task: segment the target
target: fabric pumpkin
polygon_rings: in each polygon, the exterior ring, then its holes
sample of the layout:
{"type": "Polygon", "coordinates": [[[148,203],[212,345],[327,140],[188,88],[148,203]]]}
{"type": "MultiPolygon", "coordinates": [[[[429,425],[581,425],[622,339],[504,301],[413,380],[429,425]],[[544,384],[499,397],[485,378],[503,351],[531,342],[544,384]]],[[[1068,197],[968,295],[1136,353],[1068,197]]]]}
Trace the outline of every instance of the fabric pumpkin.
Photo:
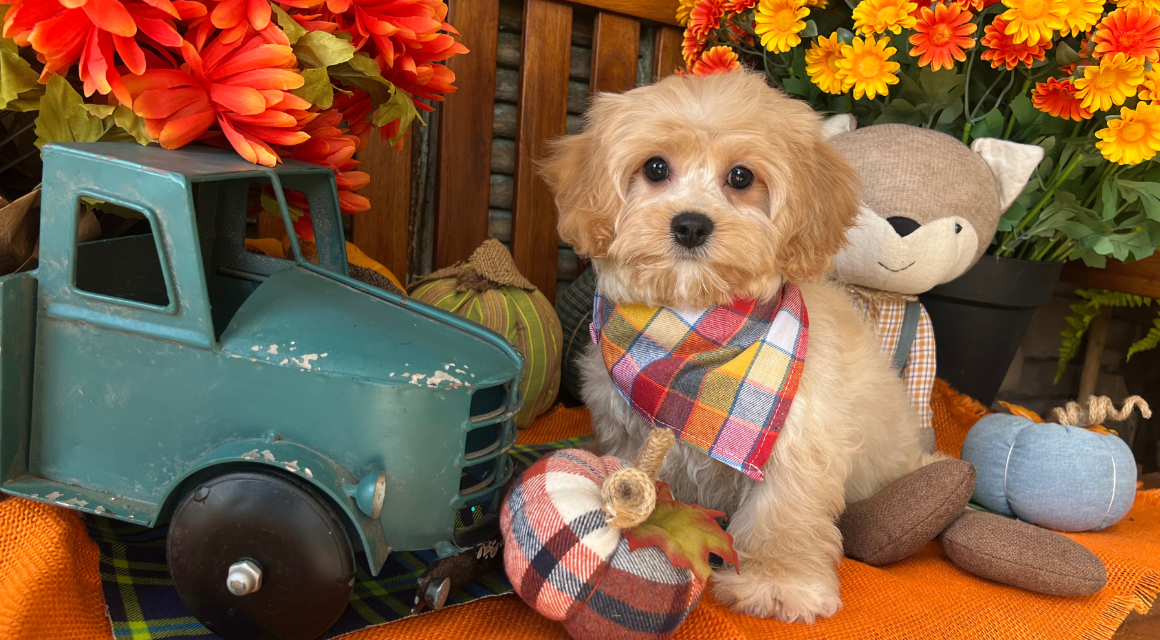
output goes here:
{"type": "Polygon", "coordinates": [[[516,592],[532,607],[550,619],[560,621],[571,636],[579,640],[613,638],[628,640],[657,640],[670,637],[697,604],[706,583],[696,580],[691,569],[674,567],[660,547],[648,546],[631,551],[620,529],[606,525],[601,491],[605,478],[625,463],[613,456],[598,457],[587,450],[569,449],[553,453],[532,465],[512,487],[501,510],[500,525],[505,539],[504,550],[505,569],[516,592]]]}
{"type": "Polygon", "coordinates": [[[522,383],[524,398],[523,406],[514,419],[518,427],[525,427],[538,415],[552,406],[559,390],[561,362],[561,328],[554,309],[546,297],[518,272],[510,254],[499,240],[489,239],[474,252],[467,263],[441,270],[419,281],[411,291],[411,297],[474,321],[502,335],[518,349],[525,359],[522,383]]]}
{"type": "Polygon", "coordinates": [[[1086,531],[1103,529],[1116,523],[1127,514],[1135,498],[1137,469],[1131,449],[1117,436],[1086,428],[1049,423],[1037,423],[1023,416],[993,414],[980,419],[967,435],[962,448],[962,459],[973,464],[978,473],[972,500],[990,510],[1058,531],[1086,531]]]}

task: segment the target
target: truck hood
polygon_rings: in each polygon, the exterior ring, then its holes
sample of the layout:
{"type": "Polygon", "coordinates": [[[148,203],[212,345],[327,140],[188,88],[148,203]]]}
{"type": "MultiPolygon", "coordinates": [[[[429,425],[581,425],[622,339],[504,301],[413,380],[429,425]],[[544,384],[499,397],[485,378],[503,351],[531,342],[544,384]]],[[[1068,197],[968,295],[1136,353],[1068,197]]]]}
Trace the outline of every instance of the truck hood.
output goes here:
{"type": "Polygon", "coordinates": [[[220,340],[226,354],[322,373],[370,379],[388,384],[429,387],[486,386],[500,384],[519,377],[522,365],[516,350],[499,335],[440,310],[405,298],[397,301],[363,291],[298,265],[274,273],[250,295],[234,316],[220,340]]]}

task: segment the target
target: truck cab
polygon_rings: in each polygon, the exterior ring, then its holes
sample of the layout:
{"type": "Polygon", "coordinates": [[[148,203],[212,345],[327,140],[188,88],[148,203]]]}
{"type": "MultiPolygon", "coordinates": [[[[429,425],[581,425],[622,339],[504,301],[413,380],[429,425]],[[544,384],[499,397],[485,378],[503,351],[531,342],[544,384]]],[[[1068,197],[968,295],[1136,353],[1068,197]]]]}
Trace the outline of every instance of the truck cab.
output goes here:
{"type": "MultiPolygon", "coordinates": [[[[348,535],[351,551],[364,550],[369,571],[377,575],[391,549],[426,549],[450,543],[460,509],[487,510],[512,473],[513,416],[520,407],[521,355],[501,337],[469,321],[350,278],[334,176],[329,169],[290,160],[270,170],[216,149],[166,150],[127,143],[45,145],[39,268],[0,278],[0,491],[151,527],[172,518],[170,560],[182,597],[173,541],[181,514],[197,528],[239,506],[206,507],[231,490],[223,478],[251,478],[250,484],[233,484],[233,494],[251,500],[254,476],[308,502],[337,523],[330,535],[348,535]],[[316,236],[317,258],[308,261],[292,233],[289,260],[249,252],[245,246],[246,203],[256,187],[274,196],[286,229],[293,227],[283,188],[291,188],[306,195],[316,236]],[[78,243],[83,197],[113,204],[141,214],[148,232],[78,243]]],[[[266,552],[264,563],[278,564],[270,552],[248,551],[247,562],[266,552]]],[[[223,557],[231,568],[243,559],[223,557]]]]}

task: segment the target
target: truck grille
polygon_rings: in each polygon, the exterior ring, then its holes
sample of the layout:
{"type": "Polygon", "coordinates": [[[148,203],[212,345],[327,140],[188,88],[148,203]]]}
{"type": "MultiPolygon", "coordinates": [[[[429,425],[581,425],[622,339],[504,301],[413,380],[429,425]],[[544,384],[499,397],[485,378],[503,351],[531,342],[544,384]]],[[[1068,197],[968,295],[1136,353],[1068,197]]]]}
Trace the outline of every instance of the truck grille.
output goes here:
{"type": "Polygon", "coordinates": [[[467,429],[460,486],[460,497],[464,504],[481,502],[490,497],[510,478],[512,467],[507,451],[514,443],[516,431],[513,418],[520,405],[519,398],[513,397],[511,385],[500,385],[477,390],[473,395],[470,407],[470,420],[467,429]]]}

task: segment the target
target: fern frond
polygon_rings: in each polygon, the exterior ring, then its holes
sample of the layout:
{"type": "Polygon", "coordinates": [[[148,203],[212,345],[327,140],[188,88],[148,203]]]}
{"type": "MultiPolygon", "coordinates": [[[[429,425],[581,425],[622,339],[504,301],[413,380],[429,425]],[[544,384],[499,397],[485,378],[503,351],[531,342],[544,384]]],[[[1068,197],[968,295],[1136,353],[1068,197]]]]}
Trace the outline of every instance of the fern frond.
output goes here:
{"type": "Polygon", "coordinates": [[[1085,302],[1070,305],[1071,315],[1066,318],[1067,325],[1061,333],[1061,338],[1058,365],[1054,383],[1058,384],[1062,379],[1067,365],[1076,355],[1083,338],[1093,320],[1100,312],[1104,305],[1104,297],[1099,295],[1103,290],[1076,290],[1076,292],[1085,302]]]}
{"type": "Polygon", "coordinates": [[[1132,344],[1128,351],[1126,360],[1130,360],[1133,355],[1140,352],[1149,350],[1160,346],[1160,316],[1152,321],[1154,325],[1142,339],[1132,344]]]}

